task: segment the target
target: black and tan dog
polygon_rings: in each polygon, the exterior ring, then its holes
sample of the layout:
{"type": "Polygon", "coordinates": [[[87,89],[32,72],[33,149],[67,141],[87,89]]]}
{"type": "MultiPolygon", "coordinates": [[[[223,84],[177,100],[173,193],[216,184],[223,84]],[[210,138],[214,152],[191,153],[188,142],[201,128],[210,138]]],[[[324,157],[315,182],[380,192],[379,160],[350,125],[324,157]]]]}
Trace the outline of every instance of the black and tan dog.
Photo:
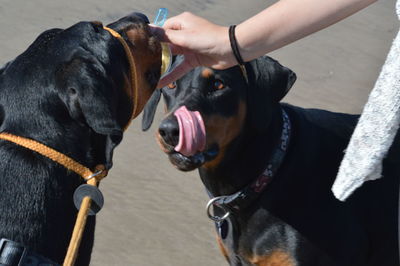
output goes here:
{"type": "MultiPolygon", "coordinates": [[[[122,139],[124,129],[130,121],[135,106],[137,114],[143,109],[145,103],[153,92],[160,76],[161,58],[161,50],[159,42],[151,34],[146,17],[139,13],[135,13],[107,26],[119,33],[126,40],[136,65],[135,80],[131,80],[131,70],[126,51],[120,41],[112,35],[98,22],[80,22],[67,29],[51,29],[41,34],[26,51],[0,69],[0,132],[5,132],[35,140],[69,156],[90,169],[99,164],[103,164],[107,169],[111,169],[113,151],[122,139]],[[136,107],[132,98],[132,87],[138,85],[136,107]]],[[[37,153],[5,140],[0,140],[0,238],[12,240],[57,263],[62,263],[69,243],[77,212],[74,206],[72,196],[76,188],[83,183],[82,177],[47,158],[37,153]]],[[[0,249],[0,265],[17,265],[20,259],[22,265],[42,265],[35,257],[28,262],[21,250],[16,248],[13,242],[2,242],[0,249]]],[[[95,219],[91,216],[89,218],[76,265],[88,265],[93,244],[95,219]]]]}
{"type": "MultiPolygon", "coordinates": [[[[216,223],[219,243],[223,253],[231,265],[289,265],[388,266],[399,265],[397,237],[397,209],[400,168],[399,160],[400,156],[398,141],[391,150],[384,164],[383,179],[365,184],[344,203],[335,199],[330,189],[335,177],[345,148],[359,116],[328,112],[323,110],[297,108],[280,102],[296,79],[295,73],[266,56],[246,64],[247,83],[239,67],[218,71],[205,68],[197,68],[178,81],[162,90],[168,113],[158,129],[157,139],[171,161],[178,169],[186,171],[198,168],[201,178],[212,199],[207,207],[214,206],[214,213],[209,210],[209,215],[216,223]]],[[[143,124],[144,131],[151,125],[156,106],[160,96],[159,90],[152,97],[145,109],[143,124]]]]}

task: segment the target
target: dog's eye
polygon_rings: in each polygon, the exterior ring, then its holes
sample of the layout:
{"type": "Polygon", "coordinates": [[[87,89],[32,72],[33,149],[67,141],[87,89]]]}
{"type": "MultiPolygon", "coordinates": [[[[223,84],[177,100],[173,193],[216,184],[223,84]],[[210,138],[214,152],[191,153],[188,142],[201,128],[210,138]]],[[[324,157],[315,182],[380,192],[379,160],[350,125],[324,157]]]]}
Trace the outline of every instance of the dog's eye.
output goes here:
{"type": "Polygon", "coordinates": [[[216,80],[215,79],[214,84],[213,86],[215,90],[220,90],[225,88],[225,84],[220,80],[216,80]]]}
{"type": "Polygon", "coordinates": [[[167,85],[169,87],[167,88],[174,89],[176,88],[176,84],[175,83],[171,83],[167,85]]]}

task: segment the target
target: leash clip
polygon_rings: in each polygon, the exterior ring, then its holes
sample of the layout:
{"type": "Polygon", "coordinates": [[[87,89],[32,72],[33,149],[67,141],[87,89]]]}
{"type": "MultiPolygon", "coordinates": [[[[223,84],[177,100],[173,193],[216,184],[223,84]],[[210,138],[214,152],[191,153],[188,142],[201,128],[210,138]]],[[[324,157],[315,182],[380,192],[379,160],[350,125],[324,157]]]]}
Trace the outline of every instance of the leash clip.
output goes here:
{"type": "Polygon", "coordinates": [[[209,200],[206,206],[206,211],[209,218],[210,219],[217,223],[220,223],[227,219],[230,215],[230,212],[223,207],[222,205],[216,204],[216,200],[217,201],[225,197],[223,196],[217,196],[219,197],[215,197],[209,200]],[[225,212],[226,213],[222,216],[213,215],[211,212],[211,206],[217,206],[224,210],[225,212]]]}
{"type": "Polygon", "coordinates": [[[98,176],[103,173],[103,170],[99,170],[97,171],[86,178],[83,179],[86,181],[86,182],[93,178],[96,178],[94,177],[98,176]]]}

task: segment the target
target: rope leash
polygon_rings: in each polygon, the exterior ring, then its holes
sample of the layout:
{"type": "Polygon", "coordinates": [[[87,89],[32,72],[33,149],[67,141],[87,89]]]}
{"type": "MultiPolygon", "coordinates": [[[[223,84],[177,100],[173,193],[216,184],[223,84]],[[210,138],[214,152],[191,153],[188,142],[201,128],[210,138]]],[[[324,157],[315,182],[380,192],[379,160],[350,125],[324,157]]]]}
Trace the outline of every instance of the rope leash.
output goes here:
{"type": "MultiPolygon", "coordinates": [[[[87,184],[97,187],[99,181],[108,174],[103,165],[96,166],[96,172],[93,173],[90,169],[84,166],[73,159],[45,145],[34,140],[4,132],[0,134],[0,139],[2,139],[16,144],[25,148],[36,152],[48,158],[81,176],[86,181],[87,179],[87,184]],[[102,172],[96,175],[100,171],[102,172]]],[[[66,266],[74,265],[77,255],[82,236],[86,223],[88,213],[92,201],[90,197],[86,196],[81,203],[69,246],[63,265],[66,266]]]]}
{"type": "MultiPolygon", "coordinates": [[[[74,265],[77,257],[79,248],[82,238],[86,223],[90,208],[92,203],[92,199],[88,196],[85,196],[82,201],[79,210],[74,228],[72,234],[70,242],[64,261],[63,266],[70,266],[74,265]]],[[[88,179],[87,184],[89,185],[97,187],[101,179],[104,178],[107,173],[88,179]]]]}

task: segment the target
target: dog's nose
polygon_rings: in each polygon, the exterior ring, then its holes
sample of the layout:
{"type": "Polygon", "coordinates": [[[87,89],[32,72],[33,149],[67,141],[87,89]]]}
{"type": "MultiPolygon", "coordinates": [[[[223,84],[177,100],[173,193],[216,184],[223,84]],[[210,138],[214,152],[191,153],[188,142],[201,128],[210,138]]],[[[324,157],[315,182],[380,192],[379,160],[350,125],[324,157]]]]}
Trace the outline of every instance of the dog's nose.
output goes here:
{"type": "Polygon", "coordinates": [[[166,143],[174,147],[178,144],[179,140],[179,126],[175,116],[164,119],[159,126],[159,133],[160,135],[166,143]]]}

